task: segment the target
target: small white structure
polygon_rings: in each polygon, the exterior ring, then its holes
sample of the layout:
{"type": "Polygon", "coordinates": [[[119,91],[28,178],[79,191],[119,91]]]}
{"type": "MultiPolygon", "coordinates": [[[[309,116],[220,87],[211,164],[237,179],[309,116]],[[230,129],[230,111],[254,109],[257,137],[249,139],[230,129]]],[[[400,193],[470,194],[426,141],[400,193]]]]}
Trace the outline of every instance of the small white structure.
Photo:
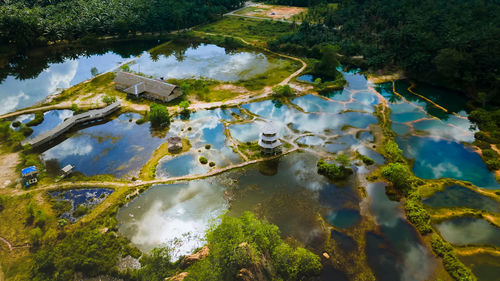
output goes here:
{"type": "Polygon", "coordinates": [[[273,155],[280,153],[281,153],[281,145],[282,145],[278,137],[278,129],[273,123],[269,122],[263,127],[261,132],[260,134],[260,138],[258,143],[261,148],[261,152],[264,154],[273,155]]]}
{"type": "Polygon", "coordinates": [[[63,178],[67,176],[72,173],[72,172],[74,168],[74,166],[73,166],[69,164],[70,165],[67,165],[61,169],[62,175],[63,178]]]}

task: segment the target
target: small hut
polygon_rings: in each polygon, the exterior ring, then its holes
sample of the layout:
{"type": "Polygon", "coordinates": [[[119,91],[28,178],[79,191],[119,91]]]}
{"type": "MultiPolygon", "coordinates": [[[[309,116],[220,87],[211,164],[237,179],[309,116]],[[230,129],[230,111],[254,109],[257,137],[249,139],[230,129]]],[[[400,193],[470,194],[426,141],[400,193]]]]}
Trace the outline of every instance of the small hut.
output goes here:
{"type": "Polygon", "coordinates": [[[36,167],[35,166],[32,166],[22,169],[21,173],[22,179],[21,181],[24,186],[28,187],[37,183],[38,181],[38,172],[36,167]]]}
{"type": "Polygon", "coordinates": [[[61,173],[63,178],[67,177],[70,173],[71,174],[74,168],[74,166],[73,166],[69,164],[67,165],[61,169],[61,173]]]}
{"type": "Polygon", "coordinates": [[[261,148],[261,152],[264,154],[271,155],[275,155],[281,153],[281,145],[282,145],[278,137],[278,129],[273,123],[269,122],[263,127],[261,132],[260,134],[260,138],[258,143],[261,148]]]}
{"type": "Polygon", "coordinates": [[[182,150],[182,140],[181,138],[177,136],[178,137],[172,137],[168,138],[167,143],[168,141],[168,148],[169,152],[174,153],[178,152],[182,150]]]}

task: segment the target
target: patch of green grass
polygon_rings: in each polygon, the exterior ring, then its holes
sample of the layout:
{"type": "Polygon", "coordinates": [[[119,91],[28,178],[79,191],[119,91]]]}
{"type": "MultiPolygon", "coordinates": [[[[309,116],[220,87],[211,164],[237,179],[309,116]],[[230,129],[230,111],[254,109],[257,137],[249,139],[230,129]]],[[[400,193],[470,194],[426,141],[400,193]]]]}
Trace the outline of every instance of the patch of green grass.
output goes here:
{"type": "Polygon", "coordinates": [[[267,54],[271,65],[267,71],[250,79],[241,80],[235,83],[237,86],[242,86],[251,91],[255,91],[260,90],[267,86],[272,86],[276,85],[280,83],[291,74],[300,69],[301,65],[299,62],[292,60],[278,58],[277,56],[267,54]]]}
{"type": "Polygon", "coordinates": [[[262,158],[261,149],[257,142],[245,142],[247,143],[242,143],[238,144],[238,148],[241,152],[247,156],[249,160],[253,160],[257,159],[262,158]]]}
{"type": "Polygon", "coordinates": [[[269,41],[275,39],[279,36],[285,33],[293,32],[294,28],[291,24],[283,22],[264,20],[253,19],[238,17],[224,17],[222,20],[195,28],[194,30],[208,33],[228,35],[233,36],[240,37],[247,41],[255,44],[259,44],[263,46],[269,41]]]}

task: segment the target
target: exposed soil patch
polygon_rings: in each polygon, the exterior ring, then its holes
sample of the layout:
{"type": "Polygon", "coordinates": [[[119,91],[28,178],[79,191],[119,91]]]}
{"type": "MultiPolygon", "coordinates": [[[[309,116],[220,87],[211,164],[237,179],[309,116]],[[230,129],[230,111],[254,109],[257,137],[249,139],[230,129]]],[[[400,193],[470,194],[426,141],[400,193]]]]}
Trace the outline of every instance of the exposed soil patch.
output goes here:
{"type": "Polygon", "coordinates": [[[297,7],[281,6],[277,6],[261,4],[258,4],[242,10],[238,14],[245,16],[264,17],[275,19],[288,19],[297,14],[307,11],[307,8],[297,7]]]}
{"type": "Polygon", "coordinates": [[[2,167],[2,169],[0,169],[0,188],[4,188],[9,185],[16,181],[17,177],[16,171],[16,167],[20,161],[18,153],[6,153],[0,155],[0,167],[2,167]]]}
{"type": "Polygon", "coordinates": [[[243,87],[230,84],[222,84],[215,87],[214,90],[225,90],[237,93],[251,93],[247,89],[243,87]]]}

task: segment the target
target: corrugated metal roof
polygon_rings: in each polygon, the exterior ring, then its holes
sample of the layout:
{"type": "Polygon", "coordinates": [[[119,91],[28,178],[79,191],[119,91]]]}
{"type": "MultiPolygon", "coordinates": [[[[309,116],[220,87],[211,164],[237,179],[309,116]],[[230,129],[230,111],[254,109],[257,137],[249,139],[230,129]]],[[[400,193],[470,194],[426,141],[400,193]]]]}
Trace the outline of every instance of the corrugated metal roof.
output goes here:
{"type": "Polygon", "coordinates": [[[174,90],[178,86],[171,84],[167,83],[163,81],[158,80],[144,77],[136,75],[131,73],[125,72],[118,72],[114,80],[115,83],[117,84],[126,86],[127,88],[140,83],[143,83],[143,88],[139,89],[147,92],[152,93],[166,97],[170,95],[174,90]]]}

